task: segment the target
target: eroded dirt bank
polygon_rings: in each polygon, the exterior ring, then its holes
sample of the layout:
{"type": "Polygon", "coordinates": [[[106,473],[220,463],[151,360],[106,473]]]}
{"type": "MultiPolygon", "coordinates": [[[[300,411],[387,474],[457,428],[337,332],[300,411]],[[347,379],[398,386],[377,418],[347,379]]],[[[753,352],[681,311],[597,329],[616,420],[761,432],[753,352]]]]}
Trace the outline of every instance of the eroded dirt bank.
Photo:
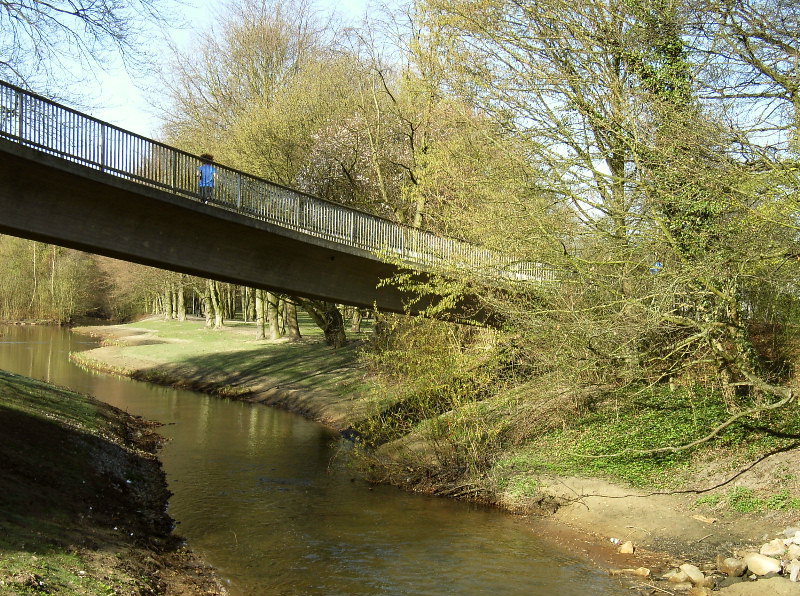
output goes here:
{"type": "Polygon", "coordinates": [[[222,595],[226,592],[210,568],[195,557],[172,532],[173,520],[165,513],[169,494],[161,466],[155,455],[161,441],[152,424],[86,396],[0,370],[0,580],[0,595],[52,594],[93,596],[102,594],[183,596],[222,595]]]}
{"type": "MultiPolygon", "coordinates": [[[[606,569],[650,568],[655,576],[682,563],[692,563],[707,571],[714,570],[716,555],[729,556],[738,550],[757,549],[760,543],[792,525],[800,525],[800,514],[795,510],[756,514],[746,514],[698,509],[695,504],[701,492],[639,492],[597,478],[542,478],[537,500],[521,501],[502,494],[495,495],[493,502],[513,513],[530,517],[532,531],[566,545],[606,569]],[[619,554],[617,544],[629,540],[635,544],[635,553],[619,554]]],[[[294,411],[340,430],[346,428],[370,407],[358,399],[319,388],[315,390],[275,382],[267,368],[243,381],[240,376],[188,364],[152,360],[125,348],[163,339],[154,338],[150,330],[125,327],[99,327],[76,330],[106,338],[110,345],[81,354],[80,362],[96,368],[161,383],[221,393],[294,411]]],[[[770,477],[772,470],[783,467],[797,468],[796,451],[774,454],[746,470],[728,470],[716,476],[699,476],[697,486],[701,489],[723,482],[740,482],[747,478],[770,477]]],[[[641,585],[642,593],[673,593],[665,583],[647,580],[641,585]]],[[[719,593],[746,594],[739,588],[730,587],[719,593]]]]}

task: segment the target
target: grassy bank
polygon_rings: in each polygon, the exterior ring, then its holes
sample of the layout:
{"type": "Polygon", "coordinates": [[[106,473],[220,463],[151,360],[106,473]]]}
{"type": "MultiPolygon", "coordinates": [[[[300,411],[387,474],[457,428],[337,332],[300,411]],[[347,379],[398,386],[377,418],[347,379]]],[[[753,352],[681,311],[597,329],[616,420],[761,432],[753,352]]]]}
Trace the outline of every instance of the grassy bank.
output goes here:
{"type": "Polygon", "coordinates": [[[172,522],[165,510],[169,493],[155,452],[160,439],[148,424],[92,398],[17,375],[0,371],[0,487],[0,595],[15,596],[50,594],[74,595],[145,594],[222,594],[211,572],[182,547],[180,539],[171,534],[172,522]]]}
{"type": "Polygon", "coordinates": [[[160,384],[264,403],[297,412],[339,429],[347,428],[351,421],[368,415],[380,407],[385,400],[368,391],[358,391],[364,377],[356,359],[364,334],[350,334],[351,341],[347,346],[335,350],[325,346],[321,332],[308,317],[300,316],[302,339],[297,342],[257,340],[253,323],[229,322],[221,329],[205,329],[201,320],[193,320],[182,322],[151,319],[121,326],[76,328],[76,332],[102,337],[104,347],[70,355],[74,361],[85,366],[160,384]]]}
{"type": "Polygon", "coordinates": [[[421,419],[410,429],[406,418],[396,423],[385,413],[357,424],[362,428],[380,428],[380,436],[389,439],[377,452],[390,458],[375,465],[392,482],[394,469],[408,483],[447,485],[442,481],[452,474],[452,482],[490,500],[522,504],[540,499],[547,477],[594,477],[642,490],[695,493],[697,507],[712,506],[717,513],[796,512],[800,518],[800,475],[794,462],[800,443],[800,416],[796,408],[762,413],[757,419],[743,418],[720,430],[717,436],[690,449],[679,448],[709,436],[729,415],[723,395],[701,388],[627,387],[623,390],[594,389],[586,399],[565,399],[556,385],[542,379],[421,419]],[[760,466],[758,475],[747,474],[753,464],[760,466]],[[747,506],[741,496],[750,495],[747,506]]]}

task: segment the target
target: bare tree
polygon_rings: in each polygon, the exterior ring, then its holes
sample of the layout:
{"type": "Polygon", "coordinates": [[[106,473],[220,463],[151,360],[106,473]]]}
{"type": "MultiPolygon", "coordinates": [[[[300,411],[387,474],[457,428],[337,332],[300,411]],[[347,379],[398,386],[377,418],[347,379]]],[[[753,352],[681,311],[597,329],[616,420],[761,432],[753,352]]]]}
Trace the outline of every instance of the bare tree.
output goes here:
{"type": "Polygon", "coordinates": [[[102,69],[111,55],[121,56],[129,67],[142,66],[147,52],[146,37],[168,22],[174,27],[175,17],[167,14],[173,7],[168,0],[105,0],[97,2],[87,0],[42,2],[30,0],[15,1],[1,0],[0,5],[0,77],[25,85],[36,84],[62,87],[73,78],[81,79],[87,70],[102,69]]]}

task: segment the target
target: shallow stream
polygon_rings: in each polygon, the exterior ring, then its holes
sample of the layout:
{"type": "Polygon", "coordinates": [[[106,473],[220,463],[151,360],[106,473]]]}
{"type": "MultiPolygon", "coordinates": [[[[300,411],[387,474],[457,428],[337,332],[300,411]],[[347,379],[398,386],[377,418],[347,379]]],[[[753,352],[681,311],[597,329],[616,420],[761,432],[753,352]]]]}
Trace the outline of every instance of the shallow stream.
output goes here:
{"type": "Polygon", "coordinates": [[[263,406],[219,399],[83,370],[69,362],[68,353],[97,346],[93,339],[58,328],[21,326],[0,326],[0,368],[91,394],[128,412],[164,423],[160,430],[169,440],[160,454],[173,495],[169,510],[190,547],[218,570],[233,596],[314,595],[395,595],[610,596],[628,593],[625,588],[590,565],[538,539],[531,521],[457,501],[413,495],[390,487],[371,486],[356,478],[347,464],[347,443],[328,429],[295,415],[263,406]]]}

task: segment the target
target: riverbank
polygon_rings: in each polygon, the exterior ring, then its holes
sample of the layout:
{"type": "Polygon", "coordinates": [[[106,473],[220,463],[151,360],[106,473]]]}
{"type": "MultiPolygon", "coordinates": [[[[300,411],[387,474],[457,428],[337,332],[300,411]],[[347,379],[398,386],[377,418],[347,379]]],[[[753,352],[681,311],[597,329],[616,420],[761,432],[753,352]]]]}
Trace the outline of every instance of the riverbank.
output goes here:
{"type": "Polygon", "coordinates": [[[169,496],[163,471],[155,455],[161,440],[152,425],[93,398],[0,370],[0,487],[0,596],[18,596],[46,594],[93,596],[116,594],[180,596],[225,595],[212,570],[197,559],[172,532],[173,520],[165,513],[169,496]]]}
{"type": "MultiPolygon", "coordinates": [[[[787,526],[800,525],[800,514],[791,499],[796,489],[797,450],[779,449],[755,461],[719,457],[712,467],[698,461],[655,489],[635,489],[602,478],[567,476],[533,470],[516,454],[505,459],[515,467],[501,482],[487,477],[450,494],[487,501],[520,515],[532,516],[531,530],[555,539],[607,569],[648,568],[655,574],[690,561],[711,570],[717,555],[729,556],[738,550],[759,549],[759,543],[782,532],[787,526]],[[759,509],[755,489],[765,489],[776,507],[759,509]],[[617,544],[632,541],[636,552],[627,554],[617,552],[617,544]],[[725,494],[741,498],[735,504],[725,494]]],[[[236,323],[220,331],[204,331],[198,322],[181,323],[150,320],[127,326],[77,329],[103,337],[107,346],[75,355],[75,360],[92,367],[150,381],[211,392],[289,409],[342,431],[392,402],[390,396],[376,394],[367,377],[357,368],[357,342],[336,352],[327,348],[313,335],[296,344],[254,340],[252,327],[236,323]]],[[[388,447],[393,453],[404,452],[404,463],[410,465],[430,454],[412,433],[406,441],[397,441],[388,447]]],[[[432,492],[443,492],[433,478],[426,486],[432,492]]],[[[408,488],[425,489],[417,481],[408,488]]]]}
{"type": "Polygon", "coordinates": [[[355,361],[360,342],[358,338],[336,351],[324,345],[320,331],[307,321],[303,326],[303,339],[297,342],[256,340],[253,324],[230,322],[221,330],[206,330],[198,319],[181,322],[150,319],[129,325],[76,327],[73,331],[101,338],[103,347],[70,355],[76,363],[95,369],[153,383],[270,405],[300,414],[337,430],[344,430],[355,420],[361,419],[380,407],[381,399],[352,389],[362,381],[355,361]]]}

